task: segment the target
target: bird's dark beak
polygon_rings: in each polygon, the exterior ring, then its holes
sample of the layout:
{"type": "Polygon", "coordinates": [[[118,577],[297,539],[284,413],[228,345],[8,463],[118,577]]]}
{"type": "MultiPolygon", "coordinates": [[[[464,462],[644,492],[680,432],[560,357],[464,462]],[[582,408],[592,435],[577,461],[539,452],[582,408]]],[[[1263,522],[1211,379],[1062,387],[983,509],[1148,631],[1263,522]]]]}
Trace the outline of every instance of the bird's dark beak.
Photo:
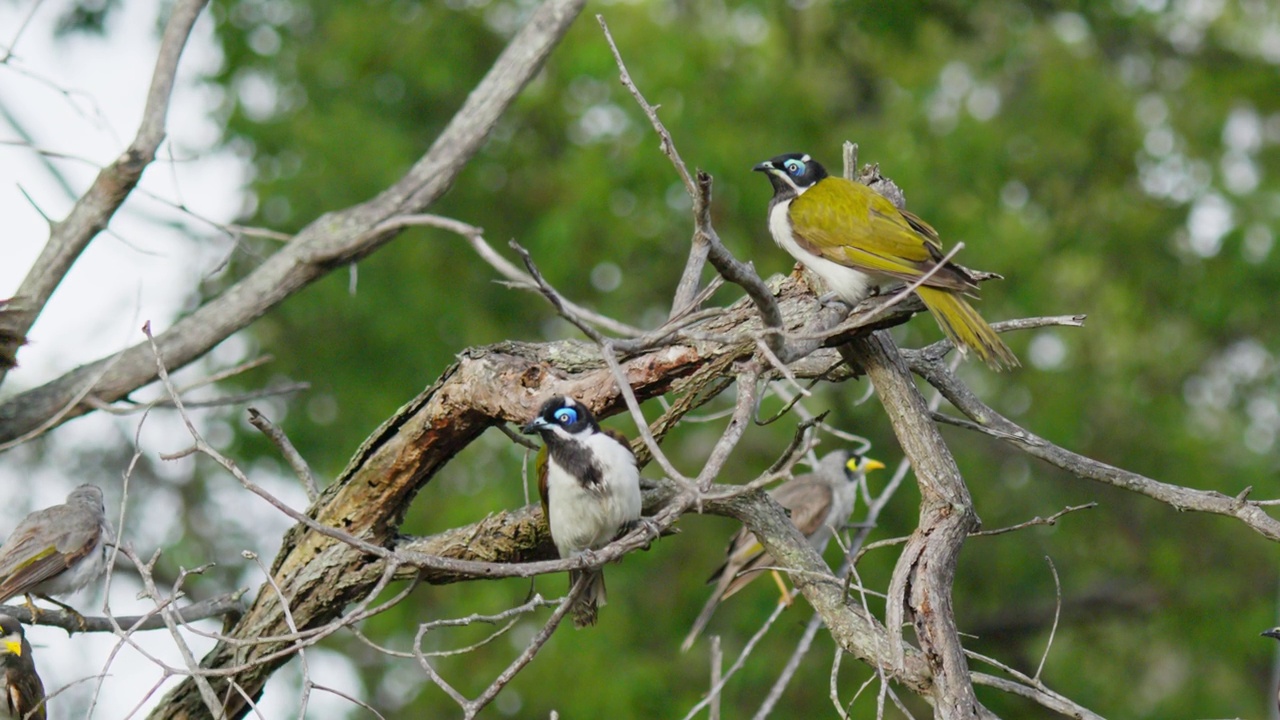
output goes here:
{"type": "Polygon", "coordinates": [[[533,420],[521,428],[521,432],[524,434],[536,434],[549,425],[543,418],[540,417],[533,420]]]}
{"type": "Polygon", "coordinates": [[[768,172],[774,169],[775,166],[772,163],[772,161],[765,161],[758,164],[753,167],[753,171],[768,172]]]}

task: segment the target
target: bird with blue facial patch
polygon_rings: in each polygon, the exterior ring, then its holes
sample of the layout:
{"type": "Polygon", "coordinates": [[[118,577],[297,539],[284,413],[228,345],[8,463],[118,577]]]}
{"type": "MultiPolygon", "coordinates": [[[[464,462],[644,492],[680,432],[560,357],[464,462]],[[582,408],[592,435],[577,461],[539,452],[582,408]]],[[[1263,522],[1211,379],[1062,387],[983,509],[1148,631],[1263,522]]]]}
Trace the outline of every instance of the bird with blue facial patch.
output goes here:
{"type": "Polygon", "coordinates": [[[908,284],[922,281],[914,291],[961,354],[971,351],[996,371],[1016,367],[1019,363],[1015,355],[963,296],[975,295],[979,284],[970,270],[946,260],[937,231],[921,219],[897,206],[868,186],[829,175],[824,167],[805,153],[789,153],[758,164],[752,169],[766,173],[775,193],[769,203],[768,224],[774,242],[826,282],[832,292],[851,307],[865,299],[876,285],[897,280],[908,284]]]}
{"type": "MultiPolygon", "coordinates": [[[[571,397],[556,396],[545,402],[534,419],[522,428],[524,434],[539,434],[544,444],[538,454],[536,463],[540,498],[553,541],[561,558],[575,557],[602,548],[639,521],[641,516],[641,496],[637,463],[628,443],[621,434],[601,427],[589,409],[571,397]]],[[[586,585],[571,611],[576,627],[595,625],[599,607],[607,603],[603,571],[599,568],[570,571],[570,589],[584,576],[586,585]]]]}

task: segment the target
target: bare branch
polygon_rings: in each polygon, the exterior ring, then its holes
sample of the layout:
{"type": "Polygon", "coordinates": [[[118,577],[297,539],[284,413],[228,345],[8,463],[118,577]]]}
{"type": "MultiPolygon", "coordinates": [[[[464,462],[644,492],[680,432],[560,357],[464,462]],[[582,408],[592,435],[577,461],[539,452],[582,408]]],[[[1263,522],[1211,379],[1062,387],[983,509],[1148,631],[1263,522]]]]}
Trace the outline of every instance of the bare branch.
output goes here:
{"type": "MultiPolygon", "coordinates": [[[[184,366],[306,286],[335,269],[344,268],[377,250],[393,238],[397,231],[373,232],[382,222],[395,216],[420,212],[447,190],[468,160],[474,155],[502,114],[536,72],[582,8],[586,0],[545,0],[532,14],[525,27],[519,31],[426,154],[397,183],[365,203],[328,213],[310,223],[279,251],[217,297],[181,319],[155,338],[166,368],[174,369],[184,366]]],[[[91,393],[108,403],[157,378],[148,344],[140,343],[111,359],[103,359],[78,368],[45,385],[17,395],[0,405],[0,444],[22,435],[68,404],[108,363],[115,362],[113,370],[91,384],[91,393]]],[[[61,419],[69,419],[91,411],[91,406],[78,404],[61,419]]]]}
{"type": "MultiPolygon", "coordinates": [[[[165,135],[165,124],[178,64],[193,25],[208,0],[181,0],[174,4],[164,31],[141,122],[135,139],[122,155],[100,172],[88,191],[78,200],[64,220],[52,224],[50,238],[15,294],[29,312],[22,317],[29,322],[24,327],[15,328],[20,336],[27,332],[73,264],[95,236],[105,228],[136,185],[147,166],[154,160],[156,152],[165,135]]],[[[4,381],[6,368],[0,366],[0,385],[4,381]]]]}
{"type": "Polygon", "coordinates": [[[1061,613],[1062,601],[1061,582],[1055,565],[1050,557],[1046,556],[1046,560],[1052,573],[1055,584],[1055,607],[1054,618],[1049,637],[1035,674],[1033,678],[1039,682],[1057,631],[1061,613]]]}
{"type": "MultiPolygon", "coordinates": [[[[80,632],[114,632],[113,620],[120,626],[130,628],[132,632],[160,629],[165,627],[165,622],[157,610],[143,615],[103,617],[82,616],[63,610],[53,611],[41,609],[35,614],[24,604],[12,606],[0,606],[0,611],[13,617],[23,624],[56,627],[64,630],[69,634],[80,632]]],[[[223,617],[235,621],[244,611],[244,588],[234,592],[226,593],[184,607],[172,609],[178,622],[185,624],[214,617],[223,617]]]]}
{"type": "Polygon", "coordinates": [[[1202,491],[1162,482],[1083,456],[1060,447],[1012,422],[982,402],[945,367],[922,352],[910,354],[909,359],[913,370],[941,392],[951,403],[974,423],[974,427],[1029,454],[1077,476],[1145,495],[1182,511],[1191,510],[1233,517],[1264,537],[1280,542],[1280,522],[1268,515],[1258,504],[1243,497],[1232,497],[1216,491],[1202,491]]]}
{"type": "Polygon", "coordinates": [[[310,502],[315,502],[318,498],[319,493],[314,476],[308,464],[281,429],[275,425],[255,408],[249,408],[249,421],[271,440],[287,461],[295,474],[302,483],[310,502]]]}
{"type": "Polygon", "coordinates": [[[657,108],[649,103],[631,79],[620,53],[602,16],[597,14],[597,19],[604,33],[620,72],[621,81],[645,113],[660,139],[662,152],[671,160],[693,203],[695,230],[690,256],[677,288],[670,315],[672,319],[690,308],[695,296],[702,268],[702,257],[707,258],[725,279],[742,287],[758,308],[769,332],[764,338],[776,355],[786,358],[781,335],[782,316],[770,291],[749,263],[743,263],[734,258],[720,240],[711,222],[712,179],[709,173],[699,170],[696,185],[676,148],[670,134],[657,116],[657,108]]]}
{"type": "MultiPolygon", "coordinates": [[[[484,238],[482,229],[454,219],[428,214],[416,214],[392,218],[375,228],[375,233],[388,232],[406,227],[417,226],[433,227],[449,231],[464,237],[481,258],[488,263],[514,286],[535,289],[536,284],[533,278],[521,271],[493,249],[484,238]]],[[[590,311],[567,300],[561,299],[571,313],[616,334],[631,337],[642,335],[643,331],[609,317],[590,311]]]]}
{"type": "MultiPolygon", "coordinates": [[[[977,718],[989,713],[976,701],[950,601],[957,559],[965,537],[979,525],[970,495],[951,455],[930,417],[928,407],[916,388],[906,366],[886,332],[879,332],[854,340],[849,347],[857,362],[866,370],[888,414],[900,443],[914,468],[922,496],[919,525],[899,559],[890,587],[886,624],[895,638],[901,630],[904,602],[913,610],[915,631],[931,670],[936,690],[935,705],[941,718],[977,718]]],[[[890,649],[895,668],[900,667],[902,640],[896,639],[890,649]]]]}
{"type": "Polygon", "coordinates": [[[1037,516],[1027,521],[1008,527],[971,533],[970,537],[992,536],[1012,532],[1039,525],[1056,525],[1057,520],[1067,514],[1081,510],[1097,508],[1098,502],[1090,502],[1082,505],[1069,506],[1045,518],[1037,516]]]}

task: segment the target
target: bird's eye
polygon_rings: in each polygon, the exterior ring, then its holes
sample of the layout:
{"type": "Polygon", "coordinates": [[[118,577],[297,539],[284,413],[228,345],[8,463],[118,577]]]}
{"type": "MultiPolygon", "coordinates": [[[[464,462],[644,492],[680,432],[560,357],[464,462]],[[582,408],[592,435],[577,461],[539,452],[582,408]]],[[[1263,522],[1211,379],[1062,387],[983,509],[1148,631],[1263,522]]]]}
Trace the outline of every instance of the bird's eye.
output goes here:
{"type": "Polygon", "coordinates": [[[798,176],[802,175],[805,169],[805,163],[799,160],[791,159],[784,162],[784,167],[788,173],[794,176],[798,176]]]}
{"type": "Polygon", "coordinates": [[[578,421],[578,415],[577,411],[571,408],[562,408],[554,412],[553,416],[556,422],[562,425],[570,425],[578,421]]]}

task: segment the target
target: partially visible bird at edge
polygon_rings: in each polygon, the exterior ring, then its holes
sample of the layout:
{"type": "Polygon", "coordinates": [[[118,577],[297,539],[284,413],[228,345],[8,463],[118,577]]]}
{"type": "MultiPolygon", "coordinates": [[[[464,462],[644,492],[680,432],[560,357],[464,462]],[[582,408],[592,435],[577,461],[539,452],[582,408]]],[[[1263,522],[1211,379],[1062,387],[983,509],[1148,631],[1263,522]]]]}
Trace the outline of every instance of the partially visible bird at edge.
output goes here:
{"type": "Polygon", "coordinates": [[[36,670],[31,645],[26,639],[22,625],[14,617],[0,614],[0,667],[3,671],[4,687],[4,698],[0,705],[0,718],[30,720],[46,720],[46,696],[42,681],[36,670]]]}
{"type": "Polygon", "coordinates": [[[41,597],[77,615],[75,610],[49,597],[69,595],[92,583],[106,570],[108,545],[114,542],[114,534],[106,517],[102,491],[94,485],[86,484],[73,489],[65,503],[33,512],[23,519],[0,546],[0,604],[18,595],[25,595],[34,615],[39,613],[31,601],[31,596],[41,597]]]}

